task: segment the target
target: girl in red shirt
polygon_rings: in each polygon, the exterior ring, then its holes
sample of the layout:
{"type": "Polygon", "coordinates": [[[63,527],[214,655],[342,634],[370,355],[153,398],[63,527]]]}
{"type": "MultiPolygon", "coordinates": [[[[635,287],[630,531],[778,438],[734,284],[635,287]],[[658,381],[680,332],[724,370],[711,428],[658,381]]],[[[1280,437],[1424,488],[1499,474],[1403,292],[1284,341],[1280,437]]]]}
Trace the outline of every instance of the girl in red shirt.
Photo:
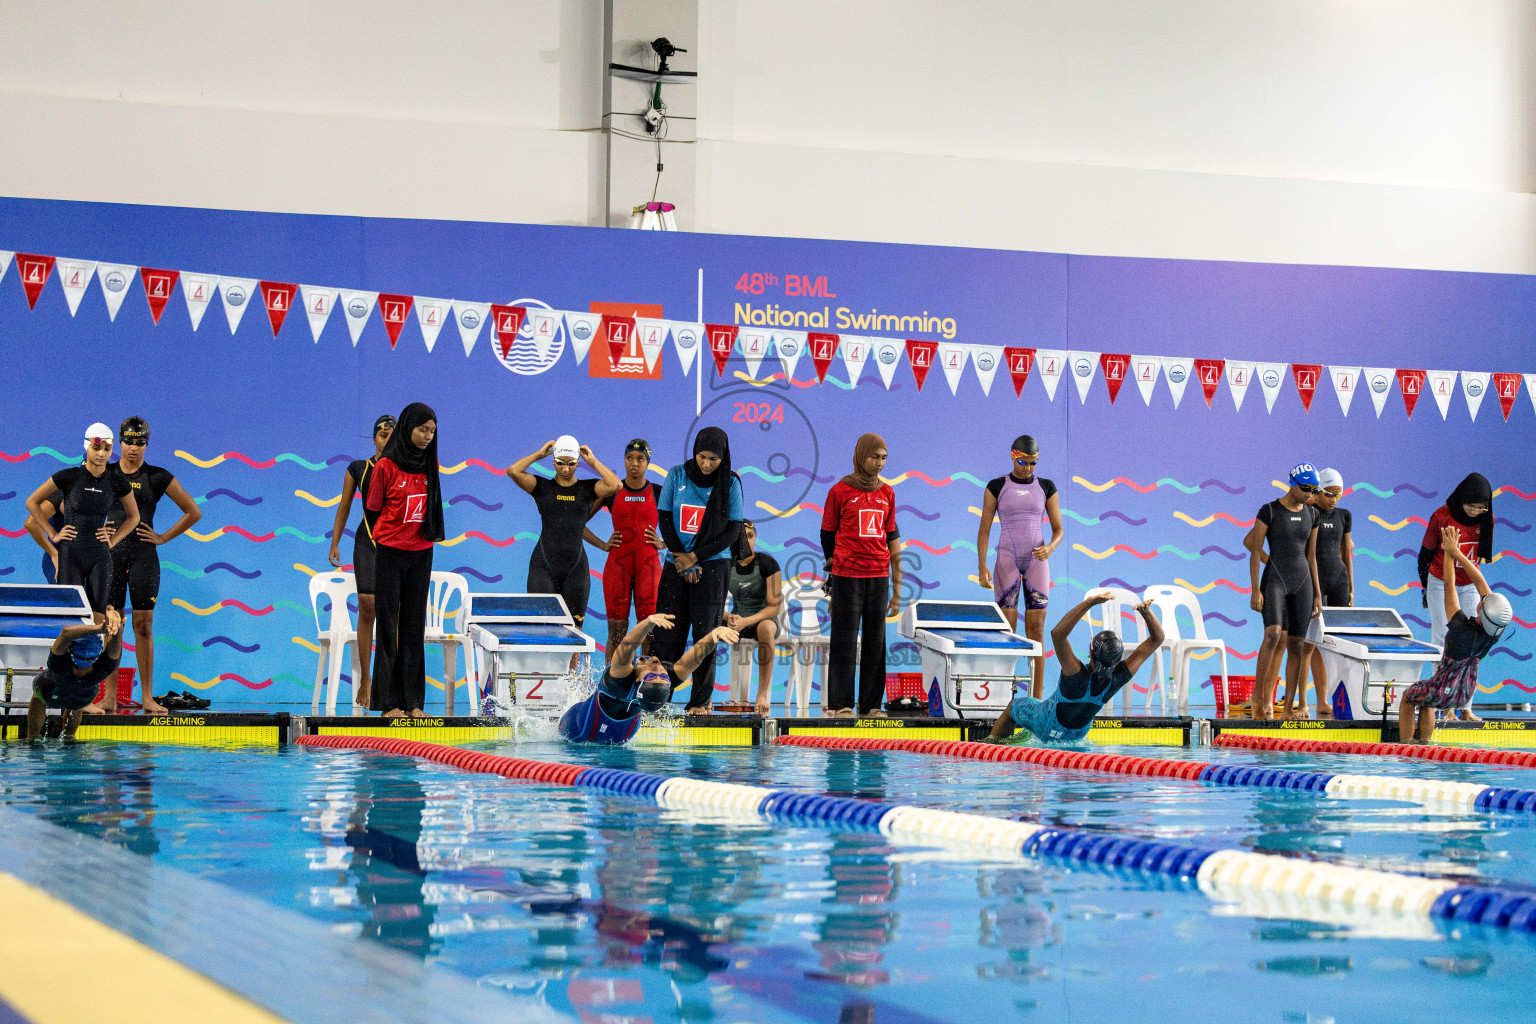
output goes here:
{"type": "MultiPolygon", "coordinates": [[[[1445,585],[1442,551],[1442,531],[1449,526],[1459,534],[1459,548],[1472,564],[1491,562],[1493,554],[1493,535],[1492,490],[1488,480],[1480,473],[1472,473],[1465,478],[1448,497],[1447,502],[1433,513],[1428,523],[1418,560],[1423,602],[1430,614],[1431,626],[1430,643],[1443,647],[1447,628],[1444,597],[1445,585]]],[[[1461,607],[1473,607],[1480,598],[1469,574],[1458,563],[1452,584],[1457,591],[1461,607]]],[[[1481,721],[1470,709],[1471,696],[1459,711],[1464,721],[1481,721]]]]}
{"type": "Polygon", "coordinates": [[[895,519],[895,491],[879,478],[887,458],[887,446],[879,434],[863,434],[855,445],[854,472],[833,485],[826,499],[821,530],[822,547],[828,560],[831,587],[829,664],[825,706],[828,717],[886,716],[882,706],[886,667],[885,618],[899,612],[901,576],[899,534],[895,519]],[[854,672],[858,648],[858,697],[855,709],[854,672]]]}
{"type": "Polygon", "coordinates": [[[370,708],[388,717],[424,717],[425,683],[424,634],[432,565],[432,544],[445,538],[438,467],[436,413],[423,403],[412,403],[404,409],[370,476],[365,508],[378,516],[372,531],[376,547],[375,572],[375,650],[370,708]]]}

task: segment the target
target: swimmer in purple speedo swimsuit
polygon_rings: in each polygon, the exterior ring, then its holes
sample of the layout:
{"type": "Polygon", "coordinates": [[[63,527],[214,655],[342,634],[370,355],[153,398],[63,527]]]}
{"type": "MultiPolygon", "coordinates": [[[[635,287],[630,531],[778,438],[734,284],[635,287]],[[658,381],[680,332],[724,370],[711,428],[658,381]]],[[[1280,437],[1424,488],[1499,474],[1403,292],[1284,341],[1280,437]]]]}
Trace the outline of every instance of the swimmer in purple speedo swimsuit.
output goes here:
{"type": "MultiPolygon", "coordinates": [[[[1065,539],[1056,488],[1052,481],[1034,475],[1040,452],[1034,437],[1022,435],[1013,441],[1011,454],[1013,469],[1009,475],[992,480],[986,486],[977,541],[979,585],[990,589],[1013,629],[1017,629],[1019,608],[1024,610],[1025,636],[1043,642],[1050,579],[1048,557],[1065,539]],[[995,570],[989,572],[985,560],[994,516],[1002,524],[995,570]],[[1043,537],[1043,524],[1048,517],[1053,535],[1048,543],[1043,537]]],[[[1034,659],[1031,695],[1039,700],[1043,693],[1044,657],[1034,659]]]]}

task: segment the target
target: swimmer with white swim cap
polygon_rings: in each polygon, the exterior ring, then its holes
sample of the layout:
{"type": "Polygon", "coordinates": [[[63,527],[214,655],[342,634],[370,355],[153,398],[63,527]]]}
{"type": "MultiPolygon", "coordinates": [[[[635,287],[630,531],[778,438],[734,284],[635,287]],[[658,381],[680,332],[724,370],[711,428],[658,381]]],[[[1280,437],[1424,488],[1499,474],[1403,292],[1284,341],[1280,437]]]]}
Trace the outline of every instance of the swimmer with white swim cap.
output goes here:
{"type": "MultiPolygon", "coordinates": [[[[1353,549],[1351,512],[1337,504],[1344,492],[1343,477],[1336,469],[1328,468],[1318,472],[1320,490],[1312,499],[1316,514],[1318,531],[1316,558],[1323,607],[1348,607],[1353,605],[1353,549]]],[[[1333,718],[1332,709],[1326,697],[1327,678],[1320,651],[1314,647],[1310,658],[1319,719],[1333,718]]],[[[1298,715],[1305,717],[1304,693],[1298,695],[1298,715]]]]}

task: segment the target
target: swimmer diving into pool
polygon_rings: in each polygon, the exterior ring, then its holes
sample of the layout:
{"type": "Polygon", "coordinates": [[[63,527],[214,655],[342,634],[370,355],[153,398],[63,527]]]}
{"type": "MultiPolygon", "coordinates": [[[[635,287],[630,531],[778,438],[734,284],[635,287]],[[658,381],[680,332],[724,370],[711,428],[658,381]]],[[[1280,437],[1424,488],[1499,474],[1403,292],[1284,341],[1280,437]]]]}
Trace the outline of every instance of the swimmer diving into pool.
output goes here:
{"type": "Polygon", "coordinates": [[[1057,691],[1044,701],[1027,695],[1016,696],[995,722],[986,742],[998,742],[1007,738],[1016,726],[1027,730],[1044,743],[1074,743],[1086,737],[1098,712],[1133,678],[1137,670],[1162,645],[1164,634],[1148,600],[1134,606],[1145,622],[1148,636],[1122,661],[1123,643],[1119,636],[1108,630],[1097,633],[1090,642],[1090,661],[1085,665],[1076,657],[1069,640],[1070,633],[1090,608],[1112,599],[1110,594],[1100,594],[1084,600],[1066,614],[1051,631],[1052,645],[1062,667],[1057,691]]]}
{"type": "Polygon", "coordinates": [[[672,629],[674,617],[664,614],[654,614],[639,622],[620,642],[600,680],[596,692],[564,713],[558,725],[562,737],[577,742],[621,744],[632,738],[639,729],[642,710],[655,712],[670,703],[673,692],[687,683],[695,670],[714,655],[717,643],[735,644],[739,638],[736,631],[726,626],[717,627],[702,638],[672,664],[653,656],[635,661],[633,656],[653,629],[672,629]]]}

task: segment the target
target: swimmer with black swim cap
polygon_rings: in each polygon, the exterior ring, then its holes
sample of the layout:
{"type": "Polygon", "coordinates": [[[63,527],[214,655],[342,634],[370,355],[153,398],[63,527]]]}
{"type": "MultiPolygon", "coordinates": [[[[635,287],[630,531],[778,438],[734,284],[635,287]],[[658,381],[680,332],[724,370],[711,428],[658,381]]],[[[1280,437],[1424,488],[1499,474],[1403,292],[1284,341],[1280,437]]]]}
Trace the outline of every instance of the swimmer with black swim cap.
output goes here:
{"type": "Polygon", "coordinates": [[[653,656],[635,659],[635,654],[653,629],[671,629],[674,623],[672,615],[654,614],[639,622],[618,644],[594,694],[570,708],[561,717],[558,727],[563,738],[577,742],[590,742],[614,745],[626,742],[639,731],[641,710],[655,713],[670,704],[673,692],[687,683],[695,670],[713,655],[718,643],[734,644],[740,636],[726,625],[716,628],[691,647],[674,663],[666,663],[653,656]]]}
{"type": "Polygon", "coordinates": [[[1151,610],[1151,601],[1143,601],[1135,607],[1147,626],[1148,636],[1125,658],[1122,638],[1107,629],[1096,634],[1090,642],[1090,658],[1087,665],[1078,660],[1070,644],[1070,633],[1090,608],[1113,599],[1105,592],[1085,599],[1063,617],[1051,633],[1052,643],[1061,665],[1061,674],[1057,691],[1044,701],[1024,694],[1016,697],[995,722],[987,741],[996,743],[1009,737],[1016,726],[1029,731],[1042,743],[1074,743],[1086,737],[1099,711],[1131,680],[1138,669],[1161,646],[1165,633],[1151,610]]]}

